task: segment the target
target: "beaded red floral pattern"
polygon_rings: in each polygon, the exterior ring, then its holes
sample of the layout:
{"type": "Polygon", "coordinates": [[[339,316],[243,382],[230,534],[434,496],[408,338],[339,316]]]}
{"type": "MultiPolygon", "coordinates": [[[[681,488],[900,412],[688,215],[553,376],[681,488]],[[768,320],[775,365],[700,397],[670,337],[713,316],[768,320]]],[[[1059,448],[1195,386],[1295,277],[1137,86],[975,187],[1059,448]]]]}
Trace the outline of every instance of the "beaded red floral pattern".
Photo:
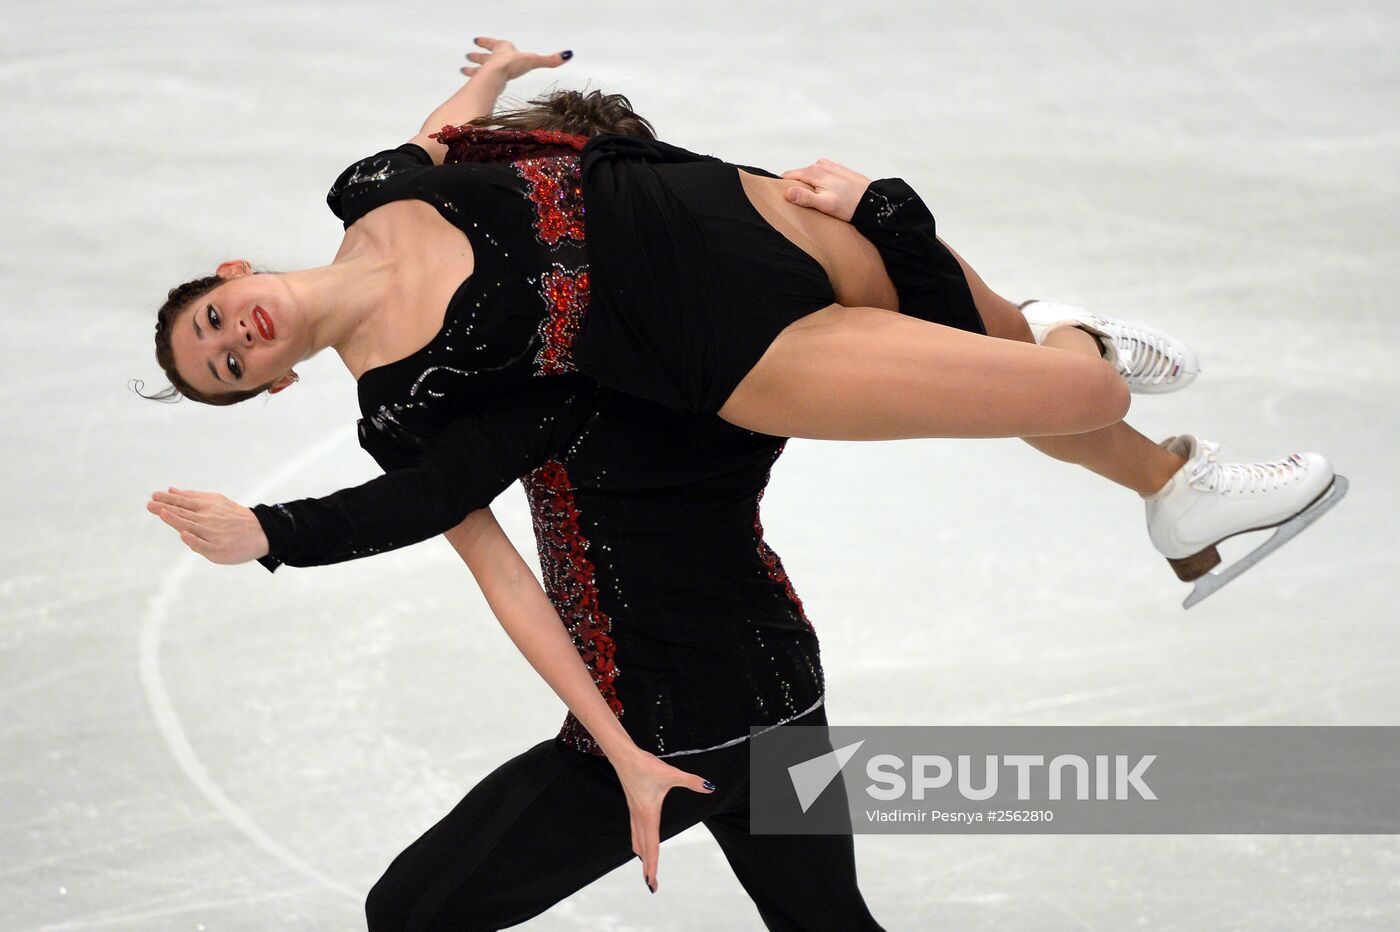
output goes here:
{"type": "Polygon", "coordinates": [[[575,369],[571,356],[573,343],[587,311],[589,303],[589,276],[586,270],[573,274],[557,264],[541,278],[541,288],[548,310],[546,317],[540,321],[541,347],[535,358],[538,374],[544,375],[565,373],[575,369]]]}
{"type": "MultiPolygon", "coordinates": [[[[530,506],[545,591],[554,605],[601,694],[614,714],[620,718],[624,711],[614,683],[619,672],[615,664],[616,645],[611,635],[611,618],[600,608],[595,566],[587,555],[588,541],[579,528],[579,512],[573,496],[573,486],[564,464],[552,459],[522,478],[530,506]]],[[[601,750],[582,724],[570,713],[558,737],[571,746],[586,753],[601,754],[601,750]]]]}
{"type": "Polygon", "coordinates": [[[556,246],[562,239],[569,238],[581,243],[585,240],[584,212],[579,160],[576,155],[555,157],[523,159],[511,163],[515,169],[528,184],[529,196],[536,209],[536,235],[540,242],[549,246],[556,246]]]}
{"type": "MultiPolygon", "coordinates": [[[[580,155],[589,138],[556,131],[486,129],[467,125],[445,126],[431,137],[448,146],[446,162],[508,162],[525,183],[528,197],[534,208],[534,230],[538,242],[556,251],[563,244],[583,245],[586,235],[580,155]]],[[[539,325],[540,349],[535,356],[536,375],[559,374],[576,370],[572,360],[573,343],[590,306],[588,265],[577,260],[570,269],[557,262],[540,277],[539,290],[547,310],[539,325]]]]}

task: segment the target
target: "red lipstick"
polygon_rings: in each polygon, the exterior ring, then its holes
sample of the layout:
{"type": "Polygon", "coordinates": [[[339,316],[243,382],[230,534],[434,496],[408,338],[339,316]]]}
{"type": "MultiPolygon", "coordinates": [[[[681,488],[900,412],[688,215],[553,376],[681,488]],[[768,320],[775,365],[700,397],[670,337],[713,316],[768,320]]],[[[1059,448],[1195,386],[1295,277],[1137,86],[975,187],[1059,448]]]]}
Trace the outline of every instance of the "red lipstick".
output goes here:
{"type": "Polygon", "coordinates": [[[272,320],[266,311],[259,306],[255,306],[252,311],[251,315],[258,330],[264,340],[274,340],[275,330],[272,320]]]}

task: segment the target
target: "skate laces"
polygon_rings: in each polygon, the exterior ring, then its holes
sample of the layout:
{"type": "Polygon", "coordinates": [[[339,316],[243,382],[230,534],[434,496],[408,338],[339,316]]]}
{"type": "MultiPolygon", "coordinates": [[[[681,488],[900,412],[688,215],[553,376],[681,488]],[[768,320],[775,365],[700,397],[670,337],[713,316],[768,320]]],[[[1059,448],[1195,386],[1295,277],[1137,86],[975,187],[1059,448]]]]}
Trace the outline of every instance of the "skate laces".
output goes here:
{"type": "Polygon", "coordinates": [[[1297,479],[1306,468],[1299,454],[1293,454],[1284,460],[1265,463],[1218,463],[1215,458],[1220,444],[1198,439],[1199,458],[1192,466],[1189,476],[1189,483],[1194,488],[1211,492],[1246,493],[1272,491],[1297,479]]]}
{"type": "Polygon", "coordinates": [[[1180,363],[1162,334],[1156,334],[1118,323],[1102,321],[1098,324],[1109,332],[1127,353],[1119,353],[1126,356],[1124,367],[1128,377],[1156,385],[1177,374],[1180,363]]]}

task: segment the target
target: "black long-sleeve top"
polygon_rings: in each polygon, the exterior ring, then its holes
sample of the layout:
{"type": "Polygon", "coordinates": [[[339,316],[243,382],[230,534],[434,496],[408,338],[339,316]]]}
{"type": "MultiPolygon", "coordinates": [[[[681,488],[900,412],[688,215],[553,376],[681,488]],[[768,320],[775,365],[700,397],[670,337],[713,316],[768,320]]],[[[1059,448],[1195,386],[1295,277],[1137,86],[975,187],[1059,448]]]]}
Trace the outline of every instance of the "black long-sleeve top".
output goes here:
{"type": "MultiPolygon", "coordinates": [[[[375,206],[400,197],[423,197],[479,243],[477,270],[453,299],[442,333],[416,354],[368,373],[360,382],[360,443],[387,472],[383,476],[324,497],[253,507],[271,545],[263,566],[328,564],[406,546],[448,530],[520,478],[530,502],[544,585],[602,694],[639,746],[658,754],[683,754],[743,739],[752,725],[776,725],[819,704],[823,686],[817,640],[779,558],[763,539],[758,502],[786,439],[746,431],[709,414],[685,414],[596,385],[567,364],[572,311],[586,308],[587,254],[583,250],[581,202],[570,202],[569,186],[578,158],[565,155],[510,164],[427,166],[425,152],[410,143],[347,167],[327,198],[347,226],[375,206]],[[485,339],[486,329],[515,336],[515,341],[485,339]],[[513,300],[508,313],[493,316],[493,307],[513,300]]],[[[902,180],[873,183],[852,220],[880,249],[905,307],[929,273],[933,217],[902,180]]],[[[560,737],[580,750],[597,751],[591,738],[570,715],[560,737]]]]}
{"type": "MultiPolygon", "coordinates": [[[[329,564],[415,543],[446,531],[544,459],[545,450],[582,416],[577,399],[590,383],[573,372],[568,342],[587,309],[590,273],[578,154],[529,156],[506,163],[457,162],[435,167],[424,149],[411,143],[364,158],[345,169],[329,191],[328,204],[346,228],[378,205],[405,198],[425,199],[468,235],[476,256],[476,268],[451,299],[441,331],[424,347],[404,359],[366,371],[358,381],[360,442],[390,474],[326,497],[253,507],[271,544],[261,563],[272,572],[281,564],[304,566],[329,564]],[[543,387],[537,377],[569,375],[569,389],[543,387]]],[[[901,312],[984,332],[972,309],[963,321],[949,316],[971,301],[947,300],[947,288],[968,288],[950,254],[937,243],[933,217],[919,197],[899,178],[872,182],[850,221],[877,247],[899,294],[901,312]]],[[[710,159],[666,144],[636,137],[606,136],[591,139],[586,148],[594,158],[710,159]]],[[[589,241],[588,248],[613,256],[613,266],[646,244],[589,241]]],[[[494,134],[555,138],[563,134],[494,134]]]]}

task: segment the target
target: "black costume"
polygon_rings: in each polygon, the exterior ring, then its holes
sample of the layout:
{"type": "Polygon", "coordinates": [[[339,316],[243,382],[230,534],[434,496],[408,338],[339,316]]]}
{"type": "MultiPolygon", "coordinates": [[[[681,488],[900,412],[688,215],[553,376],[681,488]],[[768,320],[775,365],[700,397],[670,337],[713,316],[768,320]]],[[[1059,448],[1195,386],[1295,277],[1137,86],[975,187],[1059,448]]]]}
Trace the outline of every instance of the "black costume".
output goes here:
{"type": "MultiPolygon", "coordinates": [[[[388,474],[331,496],[254,508],[272,547],[264,566],[329,564],[409,544],[447,530],[519,477],[529,497],[544,586],[605,699],[638,746],[719,784],[713,796],[673,790],[663,811],[662,838],[702,821],[716,837],[770,929],[878,929],[858,893],[850,836],[752,836],[748,834],[748,728],[790,722],[824,724],[823,682],[816,636],[776,553],[763,540],[758,503],[786,439],[744,430],[705,412],[706,400],[686,414],[655,403],[687,397],[724,401],[723,385],[742,376],[785,322],[832,302],[821,267],[764,222],[742,191],[735,166],[701,159],[651,167],[617,161],[631,146],[666,154],[665,144],[616,137],[598,177],[645,176],[632,187],[619,183],[614,200],[633,202],[606,221],[590,199],[585,254],[578,186],[567,155],[425,169],[422,150],[410,144],[359,162],[340,176],[329,200],[347,226],[377,205],[405,196],[426,199],[468,234],[478,267],[452,300],[442,332],[419,353],[367,372],[360,382],[360,441],[388,474]],[[711,285],[662,260],[623,265],[614,248],[630,236],[629,255],[705,256],[711,285]],[[695,287],[647,322],[639,295],[674,293],[673,275],[695,287]],[[729,334],[705,308],[756,315],[747,335],[729,334]],[[669,353],[664,336],[693,324],[705,332],[669,353]],[[669,221],[686,225],[689,246],[669,246],[662,230],[669,221]],[[756,282],[770,299],[743,305],[743,282],[756,282]],[[723,361],[694,348],[717,344],[732,351],[723,361]],[[688,220],[665,219],[676,204],[686,205],[688,220]],[[669,208],[642,208],[646,197],[669,208]]],[[[494,929],[523,921],[631,858],[626,804],[615,776],[584,728],[569,714],[560,734],[501,766],[394,862],[368,898],[371,929],[494,929]]],[[[937,244],[926,209],[901,181],[873,183],[853,221],[880,248],[906,313],[983,332],[955,259],[937,244]]]]}
{"type": "MultiPolygon", "coordinates": [[[[836,301],[823,266],[767,223],[744,193],[737,169],[768,177],[778,177],[762,169],[723,162],[659,142],[635,137],[597,136],[584,149],[581,173],[592,274],[592,303],[579,328],[571,356],[578,369],[601,383],[685,411],[717,411],[782,330],[791,323],[836,301]]],[[[934,219],[918,196],[899,178],[872,182],[850,222],[878,248],[898,293],[901,310],[950,326],[985,333],[959,262],[936,238],[934,219]]]]}
{"type": "MultiPolygon", "coordinates": [[[[500,929],[524,922],[619,866],[642,873],[631,849],[628,808],[618,780],[608,759],[577,752],[555,739],[533,746],[484,777],[453,810],[401,853],[371,890],[365,905],[370,932],[471,932],[500,929]]],[[[712,795],[676,788],[666,796],[659,835],[664,840],[701,822],[710,831],[768,928],[788,932],[880,932],[857,886],[851,835],[750,835],[748,740],[670,762],[710,780],[718,787],[712,795]]],[[[814,757],[832,750],[826,731],[806,727],[800,734],[814,757]]],[[[819,707],[796,721],[800,725],[826,725],[823,708],[819,707]]],[[[828,791],[834,804],[845,789],[839,779],[828,791]]],[[[673,873],[669,884],[688,882],[673,873]]]]}
{"type": "MultiPolygon", "coordinates": [[[[426,200],[467,233],[478,256],[477,269],[456,293],[441,333],[419,352],[365,373],[360,382],[360,440],[387,475],[322,498],[253,507],[271,545],[263,566],[327,564],[412,544],[448,530],[520,477],[532,502],[545,584],[600,688],[638,746],[660,755],[691,753],[744,737],[750,725],[775,725],[813,708],[822,696],[816,643],[778,557],[762,539],[757,502],[785,439],[739,429],[708,413],[679,414],[612,392],[572,370],[576,314],[593,276],[625,295],[645,292],[667,262],[634,262],[634,272],[603,275],[585,247],[576,154],[539,156],[507,149],[507,163],[457,162],[427,169],[422,148],[409,143],[353,164],[336,180],[327,201],[347,226],[376,206],[407,196],[426,200]],[[609,629],[630,632],[621,657],[609,629]]],[[[641,195],[669,204],[661,179],[695,206],[697,217],[680,223],[710,231],[684,251],[646,240],[642,254],[725,256],[713,277],[760,277],[764,265],[746,257],[770,258],[780,280],[796,280],[802,267],[821,267],[758,216],[738,182],[737,167],[637,137],[596,137],[585,145],[583,163],[607,177],[642,172],[618,220],[588,207],[588,248],[601,228],[607,254],[619,227],[643,231],[656,219],[636,205],[641,195]]],[[[907,313],[984,332],[975,310],[967,311],[953,286],[968,290],[960,268],[933,235],[932,216],[901,180],[872,183],[852,221],[880,249],[907,313]],[[942,306],[920,304],[941,293],[952,297],[942,306]]],[[[592,739],[571,720],[561,736],[577,749],[592,750],[592,739]]],[[[574,136],[518,133],[481,135],[526,143],[574,136]]]]}

